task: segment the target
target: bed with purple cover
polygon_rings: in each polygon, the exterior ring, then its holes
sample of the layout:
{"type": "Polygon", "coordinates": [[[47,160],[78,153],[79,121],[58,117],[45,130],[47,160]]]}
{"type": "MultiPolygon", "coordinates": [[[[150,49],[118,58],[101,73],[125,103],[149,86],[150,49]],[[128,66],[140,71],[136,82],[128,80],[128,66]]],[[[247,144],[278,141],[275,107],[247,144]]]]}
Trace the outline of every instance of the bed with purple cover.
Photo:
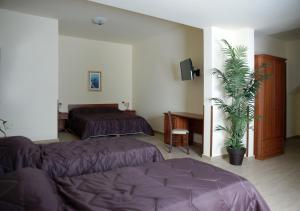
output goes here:
{"type": "Polygon", "coordinates": [[[120,111],[118,108],[118,104],[93,104],[89,105],[69,105],[69,109],[68,128],[82,139],[98,136],[119,135],[134,134],[141,133],[149,135],[154,135],[153,130],[146,120],[142,117],[129,112],[120,111]]]}
{"type": "Polygon", "coordinates": [[[50,177],[67,176],[72,176],[105,171],[117,168],[129,166],[136,166],[151,162],[157,162],[163,160],[163,158],[160,152],[154,145],[137,140],[133,138],[125,137],[105,137],[82,141],[63,142],[47,144],[34,144],[30,139],[20,136],[14,137],[0,138],[0,173],[6,173],[27,167],[37,168],[47,172],[50,177]]]}
{"type": "Polygon", "coordinates": [[[155,163],[150,163],[137,167],[126,167],[104,172],[71,177],[60,177],[52,179],[40,170],[27,168],[8,174],[0,176],[0,210],[17,210],[17,208],[25,208],[25,210],[54,211],[57,210],[76,211],[74,210],[97,211],[107,211],[111,210],[126,211],[194,211],[198,210],[221,211],[270,211],[268,206],[252,184],[245,179],[239,176],[208,164],[187,158],[181,159],[173,159],[155,163]]]}

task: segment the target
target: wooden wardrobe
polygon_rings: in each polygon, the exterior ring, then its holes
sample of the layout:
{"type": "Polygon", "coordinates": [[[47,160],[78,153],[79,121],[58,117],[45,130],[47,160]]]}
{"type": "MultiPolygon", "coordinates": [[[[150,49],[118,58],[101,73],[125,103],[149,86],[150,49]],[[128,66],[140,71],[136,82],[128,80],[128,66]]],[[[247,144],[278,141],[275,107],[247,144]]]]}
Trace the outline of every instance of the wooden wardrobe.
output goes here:
{"type": "Polygon", "coordinates": [[[255,55],[255,68],[258,69],[262,67],[262,65],[266,64],[265,72],[269,74],[268,79],[264,80],[260,88],[256,97],[255,108],[255,112],[256,116],[254,130],[254,150],[255,158],[261,160],[274,156],[282,154],[284,152],[284,148],[286,125],[286,59],[281,58],[268,55],[255,55]]]}

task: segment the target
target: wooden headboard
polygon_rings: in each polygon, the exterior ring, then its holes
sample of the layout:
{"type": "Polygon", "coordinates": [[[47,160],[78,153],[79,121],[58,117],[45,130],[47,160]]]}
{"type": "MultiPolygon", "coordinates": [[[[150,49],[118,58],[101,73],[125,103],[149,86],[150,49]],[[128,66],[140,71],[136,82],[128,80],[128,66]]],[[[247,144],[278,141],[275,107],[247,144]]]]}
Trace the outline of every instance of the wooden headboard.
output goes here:
{"type": "Polygon", "coordinates": [[[118,104],[71,104],[69,105],[68,106],[68,111],[71,111],[72,109],[79,108],[111,108],[118,109],[118,104]]]}

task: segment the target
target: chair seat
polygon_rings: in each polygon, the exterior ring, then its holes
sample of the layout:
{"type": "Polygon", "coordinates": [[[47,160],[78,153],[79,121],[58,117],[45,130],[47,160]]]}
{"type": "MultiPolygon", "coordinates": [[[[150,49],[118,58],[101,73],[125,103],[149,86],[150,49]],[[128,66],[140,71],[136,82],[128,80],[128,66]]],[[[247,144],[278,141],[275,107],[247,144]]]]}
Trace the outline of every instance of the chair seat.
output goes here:
{"type": "Polygon", "coordinates": [[[177,134],[180,135],[185,134],[189,134],[189,131],[185,129],[173,129],[172,132],[172,134],[176,134],[175,135],[177,134]]]}

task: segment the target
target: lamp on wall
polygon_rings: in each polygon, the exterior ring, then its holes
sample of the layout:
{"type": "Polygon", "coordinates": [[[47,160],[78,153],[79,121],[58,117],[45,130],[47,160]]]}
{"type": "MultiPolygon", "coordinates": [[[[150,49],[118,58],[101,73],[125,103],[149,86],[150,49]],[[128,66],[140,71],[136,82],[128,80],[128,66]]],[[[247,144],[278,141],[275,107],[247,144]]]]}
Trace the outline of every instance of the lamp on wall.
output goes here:
{"type": "Polygon", "coordinates": [[[0,128],[0,132],[4,135],[5,138],[6,136],[6,132],[5,131],[7,127],[6,128],[7,121],[6,121],[2,119],[0,119],[0,121],[2,124],[0,128]]]}
{"type": "Polygon", "coordinates": [[[129,102],[122,101],[120,105],[119,104],[119,109],[123,111],[130,109],[129,108],[129,102]]]}

